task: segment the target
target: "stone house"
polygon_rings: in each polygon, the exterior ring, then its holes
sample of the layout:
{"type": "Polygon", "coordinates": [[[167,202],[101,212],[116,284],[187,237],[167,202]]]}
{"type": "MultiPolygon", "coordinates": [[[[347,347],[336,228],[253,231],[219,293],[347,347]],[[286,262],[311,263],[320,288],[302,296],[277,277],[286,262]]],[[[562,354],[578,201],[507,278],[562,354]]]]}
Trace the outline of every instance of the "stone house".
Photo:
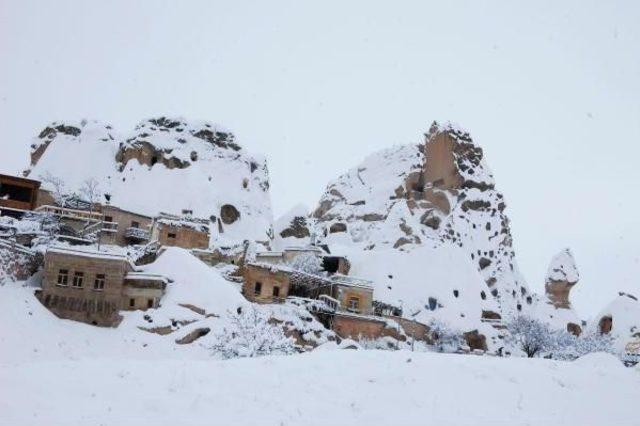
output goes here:
{"type": "Polygon", "coordinates": [[[317,299],[323,295],[335,300],[335,309],[358,314],[369,315],[373,314],[373,287],[369,281],[338,275],[324,277],[293,270],[285,266],[254,263],[248,263],[243,269],[244,282],[243,293],[248,300],[260,303],[268,303],[279,302],[290,296],[297,296],[317,299]]]}
{"type": "Polygon", "coordinates": [[[253,302],[260,303],[271,303],[283,301],[290,293],[291,276],[289,271],[280,269],[277,267],[264,264],[248,264],[243,268],[244,282],[242,290],[244,297],[253,302]]]}
{"type": "Polygon", "coordinates": [[[371,315],[374,313],[373,306],[373,287],[370,281],[336,274],[331,277],[328,281],[319,286],[314,286],[310,292],[311,297],[317,299],[322,295],[326,295],[337,301],[340,310],[356,314],[367,315],[371,315]]]}
{"type": "Polygon", "coordinates": [[[48,250],[45,255],[42,289],[38,294],[40,301],[58,317],[101,326],[117,326],[121,320],[119,310],[128,310],[157,308],[168,282],[165,277],[138,273],[134,264],[125,255],[57,247],[48,250]]]}
{"type": "Polygon", "coordinates": [[[209,245],[210,234],[209,221],[204,219],[195,218],[187,214],[180,216],[162,213],[153,220],[151,235],[151,240],[156,241],[165,246],[175,246],[187,249],[206,249],[209,245]]]}
{"type": "Polygon", "coordinates": [[[125,246],[133,244],[144,244],[149,242],[153,221],[152,217],[128,211],[112,205],[102,205],[97,208],[102,213],[104,222],[112,224],[116,224],[115,231],[113,238],[113,243],[119,246],[125,246]]]}

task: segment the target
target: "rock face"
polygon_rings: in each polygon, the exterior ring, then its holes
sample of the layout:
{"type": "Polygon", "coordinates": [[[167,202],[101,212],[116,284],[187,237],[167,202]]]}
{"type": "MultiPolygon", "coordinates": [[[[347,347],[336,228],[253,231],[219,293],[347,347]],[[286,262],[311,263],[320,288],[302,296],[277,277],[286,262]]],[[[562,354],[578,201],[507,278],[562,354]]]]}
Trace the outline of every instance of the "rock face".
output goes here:
{"type": "Polygon", "coordinates": [[[329,244],[338,237],[341,244],[345,244],[345,232],[353,245],[368,250],[389,247],[405,251],[422,244],[437,245],[453,244],[463,249],[483,278],[486,292],[498,302],[502,316],[506,317],[526,308],[532,301],[527,285],[521,276],[515,258],[508,218],[505,214],[506,205],[502,195],[496,190],[493,177],[485,163],[483,151],[472,139],[469,133],[452,124],[433,123],[425,137],[424,144],[400,146],[371,155],[360,165],[330,183],[313,214],[316,224],[312,234],[329,244]]]}
{"type": "Polygon", "coordinates": [[[194,217],[209,218],[218,225],[213,227],[212,244],[228,246],[241,243],[245,240],[268,241],[272,222],[270,203],[268,172],[265,159],[250,154],[237,143],[232,133],[213,123],[190,121],[179,118],[158,117],[140,122],[128,136],[119,135],[111,126],[96,122],[54,123],[46,127],[33,141],[31,155],[31,166],[24,174],[36,179],[44,179],[44,189],[52,189],[51,180],[61,181],[66,192],[77,192],[88,178],[98,181],[100,192],[109,196],[112,204],[124,209],[153,216],[161,212],[179,214],[184,210],[191,210],[194,217]]]}
{"type": "Polygon", "coordinates": [[[571,251],[569,249],[565,249],[553,257],[549,266],[545,281],[545,292],[547,297],[553,306],[559,309],[570,309],[571,307],[569,296],[570,291],[577,283],[579,279],[579,275],[575,261],[571,251]]]}
{"type": "Polygon", "coordinates": [[[636,296],[621,291],[618,296],[589,323],[588,327],[593,332],[611,335],[614,339],[619,350],[623,350],[628,343],[640,339],[640,303],[636,296]]]}

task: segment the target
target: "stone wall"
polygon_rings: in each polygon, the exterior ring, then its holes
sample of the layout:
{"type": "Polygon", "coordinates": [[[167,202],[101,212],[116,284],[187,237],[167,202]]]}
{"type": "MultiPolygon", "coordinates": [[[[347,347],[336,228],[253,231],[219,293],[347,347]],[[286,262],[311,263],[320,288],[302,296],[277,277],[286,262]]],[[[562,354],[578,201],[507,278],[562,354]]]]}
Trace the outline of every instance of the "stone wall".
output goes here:
{"type": "Polygon", "coordinates": [[[37,255],[21,245],[2,240],[0,243],[0,283],[4,280],[25,280],[38,270],[39,264],[39,260],[37,255]]]}

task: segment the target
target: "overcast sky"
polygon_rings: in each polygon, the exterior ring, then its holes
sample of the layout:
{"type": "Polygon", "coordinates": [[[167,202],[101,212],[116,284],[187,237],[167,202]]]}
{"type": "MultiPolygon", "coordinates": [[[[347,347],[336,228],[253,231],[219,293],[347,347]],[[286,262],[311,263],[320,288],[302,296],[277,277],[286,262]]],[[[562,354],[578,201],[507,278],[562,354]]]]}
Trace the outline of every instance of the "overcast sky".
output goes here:
{"type": "Polygon", "coordinates": [[[127,133],[139,120],[160,114],[215,121],[234,131],[243,147],[267,155],[271,177],[271,194],[276,215],[301,202],[312,208],[330,180],[358,164],[368,153],[396,144],[419,142],[432,120],[452,120],[467,128],[482,147],[508,205],[519,263],[531,287],[541,292],[549,257],[567,245],[573,249],[583,278],[573,293],[574,304],[584,318],[595,314],[621,289],[640,295],[639,207],[640,179],[640,7],[639,1],[431,2],[172,1],[50,1],[0,0],[0,171],[15,172],[27,166],[29,140],[51,120],[93,118],[111,123],[127,133]]]}

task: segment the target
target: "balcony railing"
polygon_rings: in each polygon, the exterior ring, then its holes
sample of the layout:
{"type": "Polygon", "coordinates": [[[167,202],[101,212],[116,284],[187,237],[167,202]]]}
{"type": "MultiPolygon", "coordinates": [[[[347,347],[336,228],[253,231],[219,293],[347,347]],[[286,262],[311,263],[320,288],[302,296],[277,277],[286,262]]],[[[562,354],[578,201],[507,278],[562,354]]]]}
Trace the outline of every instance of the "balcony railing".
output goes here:
{"type": "Polygon", "coordinates": [[[100,221],[103,219],[103,215],[98,212],[92,212],[83,210],[71,209],[67,208],[48,205],[44,205],[37,208],[36,207],[36,211],[51,213],[61,217],[65,217],[75,219],[87,220],[92,221],[100,221]]]}
{"type": "Polygon", "coordinates": [[[140,241],[148,241],[150,237],[149,231],[139,228],[134,227],[130,227],[125,230],[124,235],[125,239],[140,241]]]}

